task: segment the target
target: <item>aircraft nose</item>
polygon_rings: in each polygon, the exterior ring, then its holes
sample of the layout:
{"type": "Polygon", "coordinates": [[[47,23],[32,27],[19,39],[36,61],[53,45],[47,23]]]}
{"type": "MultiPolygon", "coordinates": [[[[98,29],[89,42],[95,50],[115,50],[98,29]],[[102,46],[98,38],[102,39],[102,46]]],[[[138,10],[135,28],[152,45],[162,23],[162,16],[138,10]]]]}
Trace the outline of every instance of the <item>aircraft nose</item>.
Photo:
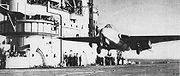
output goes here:
{"type": "Polygon", "coordinates": [[[111,41],[115,42],[113,43],[118,43],[119,41],[118,33],[119,35],[119,33],[112,29],[108,28],[104,28],[102,32],[103,36],[111,41]]]}
{"type": "Polygon", "coordinates": [[[112,25],[111,24],[107,24],[104,28],[112,28],[112,25]]]}

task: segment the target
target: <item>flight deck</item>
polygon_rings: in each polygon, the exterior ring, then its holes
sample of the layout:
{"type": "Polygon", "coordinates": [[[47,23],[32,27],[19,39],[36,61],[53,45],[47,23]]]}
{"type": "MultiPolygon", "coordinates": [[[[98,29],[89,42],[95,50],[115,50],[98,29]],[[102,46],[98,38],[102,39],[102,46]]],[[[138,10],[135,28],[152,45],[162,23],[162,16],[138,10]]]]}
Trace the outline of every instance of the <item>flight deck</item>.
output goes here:
{"type": "Polygon", "coordinates": [[[96,66],[78,67],[72,67],[56,68],[52,68],[34,69],[1,69],[0,71],[0,75],[3,76],[179,76],[180,74],[179,75],[180,68],[180,64],[178,63],[168,63],[166,64],[141,64],[129,65],[125,65],[107,66],[96,66]]]}

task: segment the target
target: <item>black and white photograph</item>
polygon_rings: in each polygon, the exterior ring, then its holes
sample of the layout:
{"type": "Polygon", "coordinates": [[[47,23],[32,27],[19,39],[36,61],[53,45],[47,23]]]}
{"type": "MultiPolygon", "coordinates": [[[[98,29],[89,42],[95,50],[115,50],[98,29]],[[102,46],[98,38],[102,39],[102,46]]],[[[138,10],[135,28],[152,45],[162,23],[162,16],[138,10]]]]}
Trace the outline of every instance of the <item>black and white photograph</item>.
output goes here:
{"type": "Polygon", "coordinates": [[[0,76],[180,76],[180,0],[0,0],[0,76]]]}

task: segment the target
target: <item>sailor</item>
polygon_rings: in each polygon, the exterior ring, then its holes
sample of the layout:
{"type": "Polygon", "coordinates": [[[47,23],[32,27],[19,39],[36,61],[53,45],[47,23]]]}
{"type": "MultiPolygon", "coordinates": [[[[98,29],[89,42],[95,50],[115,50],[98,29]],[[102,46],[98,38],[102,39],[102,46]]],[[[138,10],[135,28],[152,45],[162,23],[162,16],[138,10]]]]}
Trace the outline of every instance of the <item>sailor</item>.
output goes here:
{"type": "Polygon", "coordinates": [[[104,56],[105,58],[106,52],[108,50],[103,49],[105,50],[102,49],[102,51],[99,55],[98,53],[99,60],[99,64],[103,66],[104,64],[105,66],[105,61],[104,56]]]}
{"type": "Polygon", "coordinates": [[[110,65],[110,59],[108,55],[106,55],[105,58],[105,65],[110,65]]]}
{"type": "Polygon", "coordinates": [[[64,54],[64,61],[66,66],[68,66],[68,55],[66,51],[64,54]]]}
{"type": "Polygon", "coordinates": [[[105,57],[105,64],[107,65],[111,65],[112,60],[111,59],[111,54],[109,50],[107,54],[105,57]]]}
{"type": "Polygon", "coordinates": [[[121,57],[122,63],[123,66],[124,64],[124,62],[125,58],[121,57]]]}
{"type": "Polygon", "coordinates": [[[85,52],[83,50],[82,57],[82,61],[81,65],[83,66],[87,66],[88,61],[87,60],[87,56],[85,52]]]}
{"type": "Polygon", "coordinates": [[[76,66],[76,53],[74,53],[72,60],[72,66],[76,66]]]}
{"type": "Polygon", "coordinates": [[[73,50],[70,50],[68,60],[68,65],[71,66],[73,65],[73,57],[74,55],[73,50]]]}
{"type": "Polygon", "coordinates": [[[115,59],[117,54],[116,50],[112,50],[110,51],[111,55],[111,65],[115,65],[115,59]]]}
{"type": "Polygon", "coordinates": [[[96,63],[96,64],[100,65],[100,59],[99,55],[101,54],[97,54],[96,63]]]}
{"type": "Polygon", "coordinates": [[[78,55],[78,65],[81,66],[82,61],[82,57],[81,56],[83,55],[78,55]]]}
{"type": "Polygon", "coordinates": [[[118,50],[117,53],[117,65],[119,65],[119,63],[122,57],[122,52],[118,50]]]}
{"type": "Polygon", "coordinates": [[[76,53],[76,55],[74,57],[75,62],[74,62],[76,67],[77,65],[78,67],[78,53],[76,53]]]}
{"type": "Polygon", "coordinates": [[[6,55],[4,53],[4,47],[2,48],[0,48],[0,68],[5,68],[6,62],[6,55]]]}

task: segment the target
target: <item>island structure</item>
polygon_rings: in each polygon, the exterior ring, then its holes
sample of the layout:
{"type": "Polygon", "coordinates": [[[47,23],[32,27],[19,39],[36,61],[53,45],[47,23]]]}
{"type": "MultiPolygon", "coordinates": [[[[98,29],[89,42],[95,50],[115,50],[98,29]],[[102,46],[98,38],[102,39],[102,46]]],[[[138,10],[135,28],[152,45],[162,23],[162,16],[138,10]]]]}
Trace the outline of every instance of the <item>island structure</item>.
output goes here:
{"type": "Polygon", "coordinates": [[[0,36],[1,34],[0,45],[1,49],[0,50],[1,54],[0,56],[1,64],[1,68],[32,68],[38,66],[45,66],[58,67],[63,65],[64,61],[64,54],[69,53],[71,49],[74,54],[82,55],[83,54],[89,54],[86,57],[81,59],[86,59],[86,65],[95,63],[96,56],[97,54],[95,50],[97,46],[93,44],[93,47],[91,48],[88,43],[69,41],[65,41],[57,38],[60,37],[94,37],[97,33],[96,28],[97,24],[98,12],[97,8],[93,7],[93,0],[0,0],[1,5],[0,6],[0,36]]]}

